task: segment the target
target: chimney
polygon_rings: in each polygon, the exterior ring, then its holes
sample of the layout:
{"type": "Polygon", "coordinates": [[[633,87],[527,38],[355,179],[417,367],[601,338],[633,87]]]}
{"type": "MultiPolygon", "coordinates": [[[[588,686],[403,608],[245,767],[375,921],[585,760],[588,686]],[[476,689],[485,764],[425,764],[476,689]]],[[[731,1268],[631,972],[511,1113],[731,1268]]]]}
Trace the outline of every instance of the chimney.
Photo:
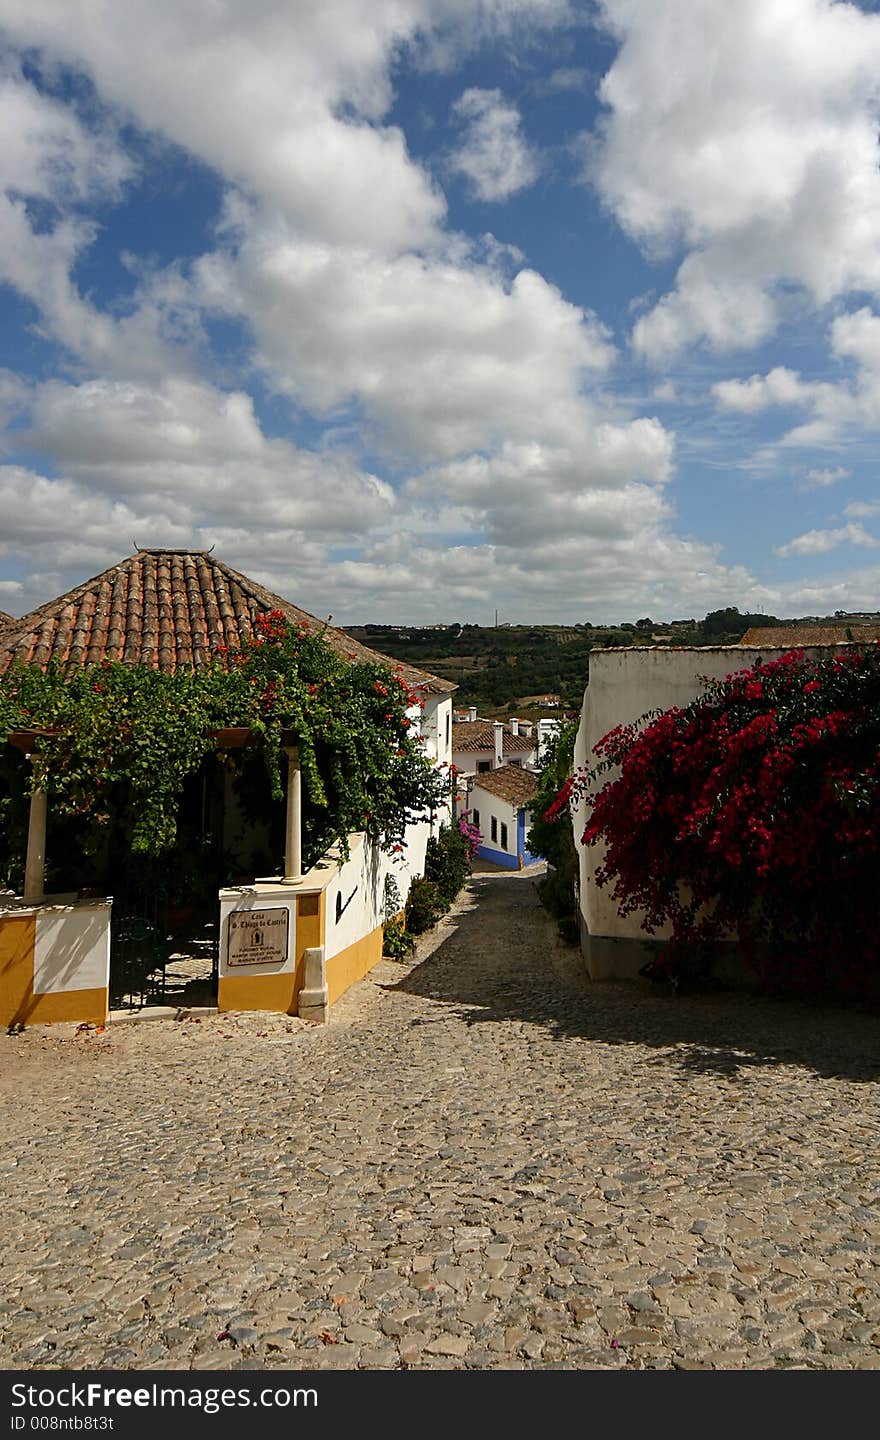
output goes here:
{"type": "Polygon", "coordinates": [[[501,767],[503,763],[503,737],[504,727],[502,722],[496,721],[493,726],[494,734],[495,768],[501,767]]]}
{"type": "Polygon", "coordinates": [[[519,721],[520,728],[519,733],[525,737],[531,739],[532,737],[533,726],[531,721],[519,721]]]}
{"type": "Polygon", "coordinates": [[[509,724],[511,735],[518,736],[520,732],[519,729],[520,723],[519,719],[515,717],[510,717],[509,724]]]}
{"type": "Polygon", "coordinates": [[[470,723],[476,722],[477,718],[477,706],[470,706],[468,712],[468,719],[470,723]]]}

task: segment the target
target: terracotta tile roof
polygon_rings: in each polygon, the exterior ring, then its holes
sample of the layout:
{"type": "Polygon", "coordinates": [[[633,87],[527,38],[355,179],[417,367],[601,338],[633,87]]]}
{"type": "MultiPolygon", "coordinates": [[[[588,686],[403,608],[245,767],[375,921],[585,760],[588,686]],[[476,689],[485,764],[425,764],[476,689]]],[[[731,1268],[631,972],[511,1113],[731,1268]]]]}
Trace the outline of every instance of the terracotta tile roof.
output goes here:
{"type": "MultiPolygon", "coordinates": [[[[461,752],[494,751],[494,728],[493,721],[453,722],[452,731],[452,750],[461,752]]],[[[514,735],[506,726],[503,733],[503,753],[530,753],[536,748],[536,741],[520,735],[514,735]]]]}
{"type": "Polygon", "coordinates": [[[739,643],[743,645],[762,646],[769,648],[778,648],[856,643],[869,644],[880,639],[880,625],[856,623],[842,624],[829,626],[797,625],[781,627],[753,627],[746,632],[739,643]],[[848,628],[852,638],[847,637],[848,628]]]}
{"type": "MultiPolygon", "coordinates": [[[[276,609],[314,634],[320,632],[335,651],[351,661],[397,666],[397,662],[358,643],[342,631],[329,626],[205,552],[140,549],[133,556],[0,630],[0,674],[4,673],[15,657],[44,669],[52,657],[66,663],[91,665],[111,659],[167,671],[205,666],[221,644],[236,648],[253,634],[256,615],[276,609]]],[[[447,693],[458,687],[427,673],[403,664],[400,669],[409,684],[425,693],[447,693]]]]}
{"type": "Polygon", "coordinates": [[[0,609],[0,631],[15,623],[13,617],[0,609]]]}
{"type": "Polygon", "coordinates": [[[537,778],[533,773],[516,766],[504,766],[497,769],[480,774],[476,777],[474,789],[481,789],[506,801],[518,809],[531,804],[537,793],[537,778]]]}

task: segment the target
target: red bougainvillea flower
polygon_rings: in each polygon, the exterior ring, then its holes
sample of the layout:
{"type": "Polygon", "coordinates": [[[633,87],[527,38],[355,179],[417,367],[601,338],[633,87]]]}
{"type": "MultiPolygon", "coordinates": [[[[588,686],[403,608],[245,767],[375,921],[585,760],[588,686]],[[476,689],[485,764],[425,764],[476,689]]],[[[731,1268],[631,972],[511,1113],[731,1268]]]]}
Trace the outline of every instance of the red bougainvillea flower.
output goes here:
{"type": "Polygon", "coordinates": [[[609,888],[620,915],[639,914],[645,933],[672,933],[663,961],[667,975],[732,935],[768,983],[809,987],[832,982],[856,988],[877,972],[880,961],[880,921],[875,896],[880,854],[880,645],[816,660],[797,650],[721,680],[704,680],[704,691],[693,703],[610,730],[594,747],[594,766],[569,778],[544,815],[550,821],[565,813],[574,799],[587,811],[581,842],[601,848],[595,882],[609,888]]]}

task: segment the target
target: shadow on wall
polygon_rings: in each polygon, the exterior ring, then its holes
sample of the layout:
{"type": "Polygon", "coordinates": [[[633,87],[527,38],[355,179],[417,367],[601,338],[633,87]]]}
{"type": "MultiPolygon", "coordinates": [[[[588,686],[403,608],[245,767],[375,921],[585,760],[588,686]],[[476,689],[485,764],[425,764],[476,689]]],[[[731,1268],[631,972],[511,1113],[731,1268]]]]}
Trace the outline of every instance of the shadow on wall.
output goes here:
{"type": "MultiPolygon", "coordinates": [[[[727,992],[677,997],[662,993],[649,983],[589,982],[579,950],[560,941],[554,922],[543,910],[532,882],[511,872],[475,875],[469,887],[477,904],[453,915],[449,932],[425,960],[388,988],[427,998],[444,1007],[437,1020],[445,1019],[450,1011],[467,1024],[518,1022],[543,1026],[560,1042],[586,1041],[606,1045],[630,1045],[677,1053],[672,1057],[683,1076],[712,1074],[736,1080],[755,1068],[794,1064],[809,1068],[818,1075],[865,1082],[880,1080],[880,1030],[877,1013],[855,1005],[828,1005],[727,992]]],[[[650,1068],[645,1073],[646,1095],[650,1086],[650,1068]]],[[[656,1063],[670,1064],[667,1052],[656,1063]]]]}
{"type": "MultiPolygon", "coordinates": [[[[50,908],[33,914],[8,912],[2,916],[4,933],[0,966],[0,1008],[3,1024],[13,1029],[29,1024],[41,1008],[70,1004],[76,1009],[77,1000],[65,998],[85,995],[83,1014],[70,1018],[89,1019],[88,1010],[94,1008],[96,994],[107,991],[106,932],[109,922],[109,911],[54,911],[50,908]]],[[[48,1019],[61,1018],[50,1013],[48,1019]]]]}

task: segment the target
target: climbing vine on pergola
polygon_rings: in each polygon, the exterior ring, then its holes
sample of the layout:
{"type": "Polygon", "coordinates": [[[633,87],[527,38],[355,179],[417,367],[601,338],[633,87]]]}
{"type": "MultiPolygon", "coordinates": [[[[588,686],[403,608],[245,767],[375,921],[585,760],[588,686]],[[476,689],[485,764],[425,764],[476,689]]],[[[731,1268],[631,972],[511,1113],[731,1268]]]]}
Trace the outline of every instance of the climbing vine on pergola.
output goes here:
{"type": "Polygon", "coordinates": [[[450,783],[425,757],[406,710],[419,700],[400,674],[380,665],[347,662],[325,640],[291,624],[279,610],[256,618],[256,635],[239,649],[222,650],[207,667],[170,674],[112,661],[87,669],[51,663],[46,672],[16,663],[0,681],[0,738],[27,731],[37,736],[31,782],[47,790],[56,813],[81,818],[86,843],[97,844],[112,821],[125,820],[133,851],[156,856],[168,850],[176,840],[179,805],[185,781],[229,741],[223,734],[236,726],[264,759],[275,799],[282,799],[281,745],[297,745],[311,818],[306,838],[306,858],[310,864],[335,840],[346,850],[348,833],[362,830],[385,849],[401,843],[408,818],[441,806],[450,783]]]}

